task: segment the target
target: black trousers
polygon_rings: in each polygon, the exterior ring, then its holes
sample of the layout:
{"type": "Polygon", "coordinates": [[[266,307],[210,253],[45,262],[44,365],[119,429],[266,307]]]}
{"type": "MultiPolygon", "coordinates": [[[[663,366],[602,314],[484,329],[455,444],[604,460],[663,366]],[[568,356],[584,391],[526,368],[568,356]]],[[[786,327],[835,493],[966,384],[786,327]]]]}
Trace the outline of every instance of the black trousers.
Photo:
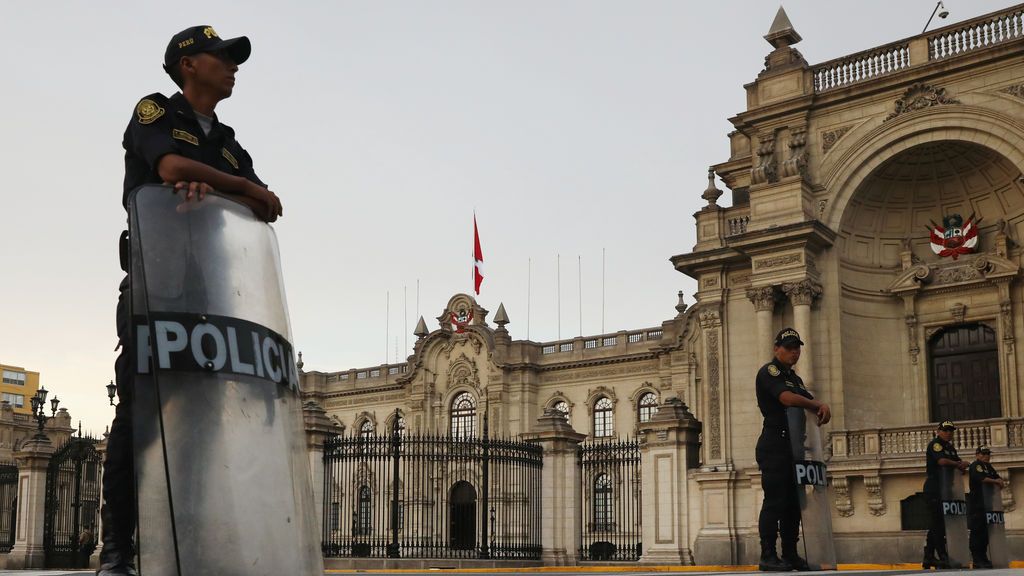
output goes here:
{"type": "Polygon", "coordinates": [[[969,539],[969,545],[972,558],[976,561],[987,561],[987,551],[989,543],[989,539],[988,526],[986,522],[984,513],[974,513],[969,516],[968,523],[970,532],[969,539]]]}
{"type": "Polygon", "coordinates": [[[926,538],[926,550],[933,550],[944,556],[947,555],[945,522],[940,495],[936,493],[925,492],[925,496],[927,505],[928,513],[929,526],[926,538]]]}
{"type": "Polygon", "coordinates": [[[104,470],[102,491],[103,495],[104,541],[105,550],[112,543],[118,551],[126,560],[133,555],[133,542],[137,518],[134,471],[134,458],[132,438],[132,404],[134,385],[134,369],[135,357],[131,334],[131,323],[129,315],[128,277],[119,286],[120,293],[116,310],[117,332],[121,349],[115,363],[116,384],[119,400],[109,435],[104,470]]]}
{"type": "Polygon", "coordinates": [[[790,448],[784,436],[774,436],[777,433],[765,430],[759,439],[755,453],[758,466],[762,473],[761,482],[764,496],[758,524],[759,536],[762,544],[774,547],[777,538],[781,536],[783,554],[787,555],[796,552],[796,544],[799,539],[800,512],[793,461],[790,455],[790,448]]]}

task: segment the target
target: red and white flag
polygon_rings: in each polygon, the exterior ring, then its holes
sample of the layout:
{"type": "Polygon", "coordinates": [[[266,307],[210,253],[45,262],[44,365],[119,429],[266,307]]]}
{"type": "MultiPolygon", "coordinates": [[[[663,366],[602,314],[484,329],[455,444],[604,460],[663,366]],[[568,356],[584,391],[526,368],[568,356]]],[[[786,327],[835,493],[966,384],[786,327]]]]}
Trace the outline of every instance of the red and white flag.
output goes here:
{"type": "Polygon", "coordinates": [[[481,248],[476,219],[474,211],[474,251],[473,255],[474,259],[474,267],[473,272],[475,294],[480,295],[480,287],[484,277],[482,273],[483,256],[481,248]]]}

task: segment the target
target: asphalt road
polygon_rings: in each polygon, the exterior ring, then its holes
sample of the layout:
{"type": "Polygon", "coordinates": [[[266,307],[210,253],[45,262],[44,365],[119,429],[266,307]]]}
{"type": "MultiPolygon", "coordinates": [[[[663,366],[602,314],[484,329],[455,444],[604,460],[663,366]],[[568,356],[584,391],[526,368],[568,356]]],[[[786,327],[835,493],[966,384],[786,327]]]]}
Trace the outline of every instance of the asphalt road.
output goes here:
{"type": "MultiPolygon", "coordinates": [[[[575,576],[586,575],[599,576],[597,575],[664,576],[672,572],[660,571],[631,571],[627,572],[620,569],[606,572],[588,567],[587,571],[572,571],[560,572],[523,570],[523,574],[534,573],[546,576],[570,575],[575,576]]],[[[83,571],[49,570],[51,571],[0,571],[0,576],[82,576],[95,574],[91,571],[83,571]]],[[[842,576],[896,576],[904,574],[917,574],[930,572],[921,570],[881,570],[877,571],[841,571],[842,576]]],[[[326,575],[339,574],[368,573],[384,575],[391,574],[405,576],[418,573],[435,575],[446,573],[457,573],[456,571],[436,570],[427,570],[420,572],[403,571],[399,572],[339,571],[328,571],[326,575]]],[[[1024,576],[1024,569],[1006,569],[978,571],[978,575],[991,576],[1024,576]]],[[[677,574],[698,575],[703,574],[717,576],[721,576],[729,574],[740,574],[749,575],[751,572],[676,572],[677,574]]],[[[514,573],[506,571],[489,573],[473,571],[473,576],[506,576],[514,573]]],[[[808,575],[833,575],[837,572],[807,572],[808,575]]],[[[944,572],[962,572],[952,570],[944,572]]]]}

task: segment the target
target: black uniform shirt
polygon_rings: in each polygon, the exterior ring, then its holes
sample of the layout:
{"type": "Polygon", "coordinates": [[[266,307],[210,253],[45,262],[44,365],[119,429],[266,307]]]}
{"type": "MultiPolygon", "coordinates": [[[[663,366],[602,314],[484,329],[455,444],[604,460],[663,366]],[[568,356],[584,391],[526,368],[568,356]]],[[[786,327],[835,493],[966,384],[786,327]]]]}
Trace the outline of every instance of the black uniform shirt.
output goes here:
{"type": "Polygon", "coordinates": [[[786,407],[778,400],[782,393],[788,391],[810,399],[814,397],[804,388],[802,380],[793,370],[785,367],[776,358],[759,369],[756,378],[756,393],[758,405],[764,418],[763,428],[782,431],[787,429],[786,407]]]}
{"type": "Polygon", "coordinates": [[[123,202],[126,206],[128,194],[137,187],[144,184],[164,182],[157,173],[157,165],[163,155],[173,153],[200,162],[227,173],[244,177],[253,182],[266,187],[254,172],[252,160],[250,156],[235,139],[234,130],[228,126],[220,123],[214,115],[209,135],[205,134],[197,119],[191,106],[180,92],[168,98],[158,92],[144,98],[137,104],[124,135],[123,144],[125,151],[125,170],[123,202]]]}
{"type": "Polygon", "coordinates": [[[926,470],[927,476],[924,488],[925,492],[938,494],[940,484],[939,473],[942,467],[939,465],[938,461],[943,458],[955,461],[960,461],[961,459],[952,443],[943,441],[940,437],[936,436],[929,443],[926,450],[926,470]]]}
{"type": "Polygon", "coordinates": [[[980,512],[983,508],[983,488],[984,484],[983,480],[987,478],[1000,479],[999,475],[991,464],[976,459],[969,467],[969,476],[970,492],[968,498],[970,504],[970,508],[974,511],[980,512]]]}

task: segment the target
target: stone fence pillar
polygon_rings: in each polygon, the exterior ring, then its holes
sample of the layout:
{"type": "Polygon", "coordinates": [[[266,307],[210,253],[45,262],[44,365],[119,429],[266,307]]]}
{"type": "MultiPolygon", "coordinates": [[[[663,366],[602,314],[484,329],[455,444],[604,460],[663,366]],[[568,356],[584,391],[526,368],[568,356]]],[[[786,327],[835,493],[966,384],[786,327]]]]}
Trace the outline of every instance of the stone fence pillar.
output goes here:
{"type": "Polygon", "coordinates": [[[44,526],[47,468],[55,449],[49,439],[44,436],[37,436],[28,440],[15,455],[19,471],[17,499],[18,510],[15,543],[8,559],[7,569],[26,569],[43,568],[45,559],[44,544],[44,526]]]}
{"type": "Polygon", "coordinates": [[[543,463],[541,487],[541,522],[542,560],[546,566],[558,566],[575,565],[578,560],[578,551],[581,535],[581,522],[582,490],[577,455],[578,446],[586,436],[575,431],[571,426],[562,412],[546,408],[544,414],[538,421],[532,432],[522,436],[526,441],[538,444],[543,448],[543,463]]]}
{"type": "Polygon", "coordinates": [[[699,453],[699,436],[701,425],[678,397],[669,397],[659,408],[651,420],[641,425],[641,467],[643,500],[642,521],[643,554],[640,562],[657,564],[694,565],[688,521],[688,488],[687,469],[697,466],[699,453]]]}
{"type": "Polygon", "coordinates": [[[316,525],[318,529],[318,534],[323,534],[323,516],[324,504],[323,500],[324,488],[324,466],[323,462],[324,450],[324,443],[329,436],[341,433],[341,428],[327,417],[326,412],[317,402],[311,400],[304,403],[303,408],[303,415],[306,440],[316,514],[316,525]]]}

